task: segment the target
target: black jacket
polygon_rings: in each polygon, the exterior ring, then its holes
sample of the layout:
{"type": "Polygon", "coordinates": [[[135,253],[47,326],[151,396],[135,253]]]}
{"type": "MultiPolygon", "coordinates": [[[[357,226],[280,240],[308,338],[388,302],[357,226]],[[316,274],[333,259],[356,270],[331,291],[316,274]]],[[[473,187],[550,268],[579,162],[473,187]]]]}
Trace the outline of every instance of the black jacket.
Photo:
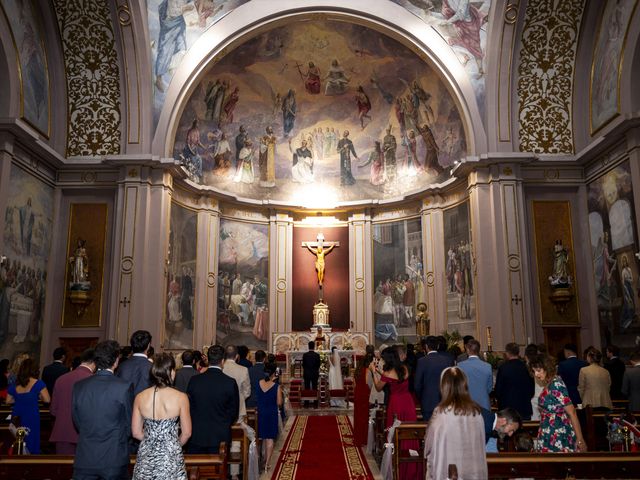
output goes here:
{"type": "Polygon", "coordinates": [[[526,420],[532,418],[532,407],[531,400],[535,391],[534,379],[530,374],[526,365],[521,359],[513,359],[505,362],[498,368],[497,373],[495,387],[495,393],[498,403],[498,408],[502,409],[510,407],[518,411],[522,418],[526,420]]]}
{"type": "Polygon", "coordinates": [[[319,376],[320,365],[321,363],[319,354],[312,350],[304,353],[302,358],[303,376],[306,379],[317,379],[319,376]]]}

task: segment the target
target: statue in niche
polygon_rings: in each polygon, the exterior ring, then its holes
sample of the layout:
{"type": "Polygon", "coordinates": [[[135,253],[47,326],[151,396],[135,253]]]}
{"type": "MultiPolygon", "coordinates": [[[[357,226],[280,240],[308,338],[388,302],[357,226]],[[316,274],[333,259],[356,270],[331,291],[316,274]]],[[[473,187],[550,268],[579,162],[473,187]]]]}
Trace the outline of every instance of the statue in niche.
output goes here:
{"type": "Polygon", "coordinates": [[[89,259],[85,248],[86,241],[78,237],[76,249],[75,248],[73,255],[69,258],[69,262],[71,265],[71,288],[81,290],[90,290],[89,273],[89,259]]]}
{"type": "Polygon", "coordinates": [[[552,274],[549,278],[549,281],[552,287],[557,288],[565,288],[571,285],[572,280],[568,273],[568,251],[564,245],[563,245],[561,240],[557,240],[553,249],[553,270],[552,274]]]}

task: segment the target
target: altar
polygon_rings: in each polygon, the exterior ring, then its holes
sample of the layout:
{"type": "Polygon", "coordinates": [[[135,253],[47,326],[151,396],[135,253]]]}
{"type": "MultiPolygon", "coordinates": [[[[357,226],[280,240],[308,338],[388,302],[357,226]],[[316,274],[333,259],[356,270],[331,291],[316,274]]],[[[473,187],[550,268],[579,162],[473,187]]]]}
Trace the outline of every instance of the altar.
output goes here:
{"type": "MultiPolygon", "coordinates": [[[[290,351],[286,352],[287,361],[287,365],[289,368],[292,367],[296,360],[300,360],[301,362],[303,355],[308,351],[290,351]]],[[[341,359],[346,358],[348,361],[349,366],[355,366],[356,357],[357,353],[355,350],[338,350],[339,355],[341,359]]],[[[322,354],[331,355],[331,350],[316,350],[317,353],[322,354]]]]}

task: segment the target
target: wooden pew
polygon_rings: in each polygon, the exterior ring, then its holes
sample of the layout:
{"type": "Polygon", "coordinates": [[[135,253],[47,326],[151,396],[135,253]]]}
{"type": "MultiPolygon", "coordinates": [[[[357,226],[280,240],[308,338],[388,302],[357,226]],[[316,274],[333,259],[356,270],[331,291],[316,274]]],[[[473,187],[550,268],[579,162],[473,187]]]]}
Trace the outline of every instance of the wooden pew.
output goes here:
{"type": "Polygon", "coordinates": [[[407,422],[400,425],[395,429],[393,441],[394,445],[393,464],[394,480],[401,480],[399,473],[401,464],[412,463],[416,463],[420,465],[417,472],[422,472],[421,479],[424,475],[425,470],[424,449],[424,442],[427,426],[427,422],[407,422]],[[403,448],[402,442],[406,440],[417,440],[419,446],[412,448],[418,452],[418,456],[411,456],[408,449],[403,448]]]}
{"type": "Polygon", "coordinates": [[[546,454],[526,453],[509,453],[487,454],[488,476],[492,479],[508,479],[516,477],[542,479],[563,479],[570,475],[580,479],[623,478],[638,478],[640,470],[640,453],[596,452],[594,453],[550,453],[546,454]]]}
{"type": "MultiPolygon", "coordinates": [[[[73,456],[53,455],[44,455],[30,456],[6,456],[0,457],[0,478],[15,480],[40,480],[44,479],[57,480],[69,480],[73,475],[73,456]]],[[[216,455],[193,455],[189,454],[184,456],[186,468],[189,480],[212,479],[227,480],[227,449],[223,442],[220,448],[220,453],[216,455]]],[[[136,458],[135,456],[130,456],[130,474],[132,473],[136,458]]]]}
{"type": "Polygon", "coordinates": [[[229,452],[228,459],[228,465],[232,464],[239,465],[242,471],[242,478],[246,480],[248,477],[248,463],[249,447],[250,443],[244,429],[235,423],[232,427],[232,442],[236,441],[240,442],[240,452],[229,452]]]}

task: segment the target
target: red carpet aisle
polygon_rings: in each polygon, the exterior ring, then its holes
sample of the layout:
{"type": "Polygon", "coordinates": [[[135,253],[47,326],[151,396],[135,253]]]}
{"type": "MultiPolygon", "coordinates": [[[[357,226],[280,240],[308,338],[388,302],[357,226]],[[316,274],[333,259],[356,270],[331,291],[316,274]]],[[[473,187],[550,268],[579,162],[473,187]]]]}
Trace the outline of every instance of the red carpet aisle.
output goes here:
{"type": "Polygon", "coordinates": [[[372,480],[373,478],[365,457],[361,449],[353,445],[353,429],[347,416],[300,416],[295,419],[290,432],[283,446],[271,480],[324,480],[328,478],[338,480],[372,480]]]}

